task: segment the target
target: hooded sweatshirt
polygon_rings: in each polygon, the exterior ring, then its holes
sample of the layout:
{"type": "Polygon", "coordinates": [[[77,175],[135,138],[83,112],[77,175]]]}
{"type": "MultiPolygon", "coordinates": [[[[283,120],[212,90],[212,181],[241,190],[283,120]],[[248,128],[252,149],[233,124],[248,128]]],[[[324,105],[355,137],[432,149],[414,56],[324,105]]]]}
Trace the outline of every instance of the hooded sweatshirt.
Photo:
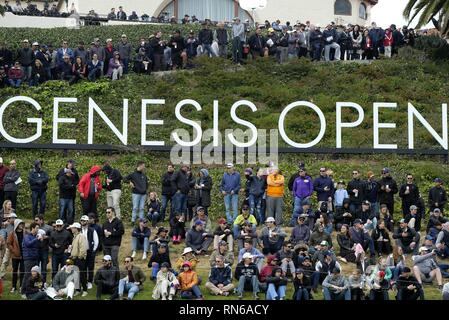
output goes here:
{"type": "Polygon", "coordinates": [[[7,247],[9,250],[11,254],[12,259],[21,259],[23,254],[22,251],[23,251],[22,247],[23,237],[23,231],[19,233],[17,232],[16,231],[19,224],[24,222],[20,219],[15,219],[14,224],[14,232],[12,232],[8,235],[7,240],[7,247]]]}
{"type": "MultiPolygon", "coordinates": [[[[101,167],[97,165],[91,168],[89,172],[82,176],[78,185],[78,191],[83,194],[83,199],[87,199],[89,196],[91,189],[91,179],[94,174],[101,171],[101,167]]],[[[94,177],[94,196],[96,201],[99,198],[100,192],[102,189],[102,185],[100,180],[100,176],[99,175],[94,177]]]]}

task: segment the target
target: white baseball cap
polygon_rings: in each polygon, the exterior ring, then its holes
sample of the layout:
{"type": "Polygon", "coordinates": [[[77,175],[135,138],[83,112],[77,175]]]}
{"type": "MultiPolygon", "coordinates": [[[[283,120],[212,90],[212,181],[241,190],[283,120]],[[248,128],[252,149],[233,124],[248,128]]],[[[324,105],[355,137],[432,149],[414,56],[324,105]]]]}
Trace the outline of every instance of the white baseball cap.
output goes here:
{"type": "Polygon", "coordinates": [[[76,228],[81,229],[81,227],[80,223],[76,222],[71,225],[67,227],[67,229],[76,228]]]}
{"type": "Polygon", "coordinates": [[[228,168],[232,168],[235,166],[231,163],[229,163],[225,166],[228,168]]]}
{"type": "Polygon", "coordinates": [[[275,219],[272,217],[268,217],[265,222],[267,223],[268,222],[275,222],[275,219]]]}
{"type": "Polygon", "coordinates": [[[108,261],[112,261],[112,257],[109,255],[105,255],[103,258],[103,260],[108,261]]]}
{"type": "Polygon", "coordinates": [[[243,254],[242,259],[252,259],[253,257],[253,255],[251,253],[247,252],[243,254]]]}
{"type": "Polygon", "coordinates": [[[89,221],[89,217],[87,215],[83,215],[80,219],[80,221],[89,221]]]}
{"type": "Polygon", "coordinates": [[[60,225],[64,225],[64,224],[63,220],[59,219],[57,221],[56,219],[55,225],[58,225],[56,226],[60,225]]]}

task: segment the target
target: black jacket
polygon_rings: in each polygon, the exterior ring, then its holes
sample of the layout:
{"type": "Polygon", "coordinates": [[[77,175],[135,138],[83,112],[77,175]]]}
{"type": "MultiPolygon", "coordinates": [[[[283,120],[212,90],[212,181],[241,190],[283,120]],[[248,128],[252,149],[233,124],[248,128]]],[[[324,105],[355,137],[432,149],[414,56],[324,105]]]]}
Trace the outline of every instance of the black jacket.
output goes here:
{"type": "Polygon", "coordinates": [[[211,204],[211,194],[212,184],[212,179],[209,174],[208,176],[204,178],[205,179],[201,181],[201,177],[197,179],[196,184],[201,185],[199,184],[204,184],[204,186],[200,189],[194,189],[195,193],[196,203],[201,206],[205,207],[209,207],[211,204]]]}
{"type": "Polygon", "coordinates": [[[106,220],[102,227],[103,231],[103,235],[105,230],[106,230],[112,233],[109,237],[104,237],[103,240],[103,245],[106,246],[119,246],[121,245],[122,237],[124,233],[124,227],[122,221],[117,218],[114,218],[111,223],[109,220],[106,220]]]}
{"type": "Polygon", "coordinates": [[[361,204],[362,202],[365,198],[364,194],[365,188],[365,182],[359,179],[353,179],[348,183],[347,190],[351,204],[361,204]],[[358,190],[357,198],[353,190],[356,189],[358,190]]]}
{"type": "Polygon", "coordinates": [[[402,244],[405,246],[409,246],[411,242],[415,242],[417,246],[418,244],[419,246],[419,241],[420,235],[414,229],[410,228],[407,227],[406,235],[404,238],[402,234],[405,231],[399,227],[398,227],[393,235],[393,238],[396,239],[401,240],[402,244]]]}
{"type": "MultiPolygon", "coordinates": [[[[80,178],[79,177],[78,170],[77,172],[76,168],[72,168],[71,171],[73,172],[72,176],[72,180],[75,186],[77,186],[79,182],[80,178]]],[[[58,173],[55,178],[59,183],[59,179],[60,177],[65,175],[64,170],[66,168],[62,168],[58,173]]]]}
{"type": "Polygon", "coordinates": [[[255,51],[259,51],[262,52],[266,45],[266,42],[265,38],[261,35],[254,34],[249,38],[248,43],[249,45],[251,50],[255,51]]]}
{"type": "Polygon", "coordinates": [[[198,35],[199,42],[201,45],[204,44],[212,44],[213,40],[213,34],[212,30],[208,29],[201,29],[198,35]]]}
{"type": "Polygon", "coordinates": [[[106,179],[110,178],[109,179],[113,181],[108,185],[105,179],[105,183],[103,184],[103,188],[108,191],[117,190],[117,189],[121,190],[122,175],[121,175],[120,171],[109,166],[106,166],[103,168],[107,176],[106,179]]]}
{"type": "Polygon", "coordinates": [[[162,190],[161,194],[167,196],[172,196],[176,193],[176,189],[173,188],[172,182],[171,180],[174,173],[175,172],[165,172],[161,178],[162,190]]]}
{"type": "Polygon", "coordinates": [[[217,29],[216,31],[216,35],[217,41],[219,45],[227,45],[228,43],[228,33],[226,29],[217,29]]]}
{"type": "Polygon", "coordinates": [[[234,275],[237,280],[239,280],[240,276],[245,276],[246,278],[250,278],[253,276],[259,276],[259,271],[257,267],[254,263],[251,263],[247,266],[245,266],[243,261],[236,266],[235,275],[234,275]]]}
{"type": "Polygon", "coordinates": [[[413,184],[404,184],[400,187],[399,194],[399,195],[402,199],[403,208],[406,208],[408,212],[410,206],[413,205],[417,205],[419,201],[419,189],[417,185],[413,184]],[[409,188],[409,194],[405,194],[408,186],[409,188]]]}
{"type": "Polygon", "coordinates": [[[73,175],[70,177],[65,175],[61,175],[63,176],[60,176],[58,181],[59,189],[59,195],[60,199],[73,199],[76,195],[76,186],[74,182],[73,175]]]}
{"type": "Polygon", "coordinates": [[[166,262],[168,263],[170,268],[171,268],[171,263],[168,251],[164,252],[166,253],[161,254],[156,250],[151,257],[149,261],[148,266],[150,268],[152,267],[152,263],[158,263],[160,267],[162,263],[166,262]]]}
{"type": "Polygon", "coordinates": [[[64,252],[72,242],[72,238],[73,238],[71,233],[65,229],[63,229],[60,231],[53,230],[50,235],[49,241],[49,245],[53,250],[53,254],[60,254],[64,252]]]}
{"type": "Polygon", "coordinates": [[[232,283],[232,275],[231,268],[228,266],[224,266],[223,268],[219,268],[216,266],[212,268],[210,272],[209,281],[215,285],[222,284],[225,286],[231,283],[232,283]]]}
{"type": "Polygon", "coordinates": [[[191,182],[192,182],[187,173],[181,170],[177,170],[172,176],[171,179],[172,186],[172,190],[175,190],[175,192],[179,191],[184,194],[188,194],[191,186],[191,182]]]}
{"type": "Polygon", "coordinates": [[[29,174],[28,180],[30,185],[30,189],[33,191],[46,191],[49,178],[47,172],[46,172],[42,170],[37,171],[36,169],[33,169],[29,174]]]}
{"type": "Polygon", "coordinates": [[[429,191],[428,201],[430,209],[432,212],[435,208],[439,208],[441,210],[443,209],[447,201],[446,192],[443,187],[438,188],[436,187],[432,187],[429,191]],[[435,206],[435,203],[438,203],[438,206],[435,206]]]}
{"type": "Polygon", "coordinates": [[[161,55],[164,54],[164,49],[165,51],[166,46],[164,43],[160,44],[161,39],[155,37],[150,40],[149,44],[152,49],[153,54],[157,54],[161,55]]]}
{"type": "Polygon", "coordinates": [[[124,182],[131,182],[134,184],[134,188],[132,189],[132,193],[137,194],[146,194],[148,189],[149,183],[147,176],[143,173],[137,170],[125,177],[124,182]]]}
{"type": "Polygon", "coordinates": [[[396,181],[391,177],[383,177],[379,182],[380,188],[378,194],[379,204],[390,204],[394,203],[394,194],[398,193],[398,187],[396,181]],[[387,192],[381,188],[386,186],[388,185],[391,190],[390,192],[387,192]]]}
{"type": "Polygon", "coordinates": [[[111,268],[102,267],[99,269],[97,271],[94,278],[94,282],[97,286],[101,281],[105,285],[111,287],[119,286],[118,285],[120,278],[120,273],[118,268],[114,266],[109,267],[111,268]]]}

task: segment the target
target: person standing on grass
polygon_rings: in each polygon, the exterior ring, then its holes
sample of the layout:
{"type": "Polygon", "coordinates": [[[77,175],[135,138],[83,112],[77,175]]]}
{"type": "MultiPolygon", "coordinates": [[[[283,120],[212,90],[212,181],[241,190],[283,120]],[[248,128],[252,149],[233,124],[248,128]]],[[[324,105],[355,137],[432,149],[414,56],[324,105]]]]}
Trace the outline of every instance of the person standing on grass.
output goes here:
{"type": "Polygon", "coordinates": [[[220,190],[224,197],[225,208],[226,212],[226,218],[229,224],[232,224],[237,217],[238,213],[238,201],[239,203],[238,195],[241,186],[241,182],[240,173],[236,172],[232,163],[228,163],[226,166],[227,170],[224,174],[220,186],[220,190]],[[231,217],[231,208],[232,207],[233,214],[231,217]]]}
{"type": "Polygon", "coordinates": [[[47,172],[42,170],[42,161],[37,159],[34,163],[34,169],[30,171],[29,175],[28,180],[32,194],[32,212],[33,218],[38,214],[43,215],[45,214],[46,204],[46,196],[47,186],[49,179],[47,172]]]}
{"type": "Polygon", "coordinates": [[[3,205],[5,199],[4,182],[4,178],[5,174],[9,171],[9,168],[3,164],[3,159],[4,158],[0,157],[0,205],[3,205]]]}
{"type": "Polygon", "coordinates": [[[87,268],[86,259],[87,255],[88,241],[86,237],[81,233],[81,223],[76,222],[68,227],[71,231],[73,236],[73,240],[71,246],[69,247],[70,259],[74,261],[74,265],[75,265],[79,268],[80,276],[80,284],[83,291],[82,293],[82,297],[87,296],[87,268]]]}
{"type": "Polygon", "coordinates": [[[66,221],[68,224],[72,224],[74,221],[74,207],[75,205],[74,200],[76,193],[76,186],[75,182],[73,178],[74,174],[72,170],[64,167],[64,174],[60,175],[58,180],[59,190],[59,219],[66,221]]]}
{"type": "Polygon", "coordinates": [[[271,168],[271,174],[268,175],[267,180],[266,198],[267,216],[270,217],[274,217],[277,225],[282,227],[283,219],[283,212],[284,202],[283,198],[284,194],[284,176],[280,172],[280,170],[276,167],[271,168]]]}
{"type": "Polygon", "coordinates": [[[225,260],[223,256],[219,255],[215,257],[215,264],[210,271],[209,280],[205,285],[207,289],[208,289],[214,294],[218,296],[228,296],[231,292],[234,287],[232,283],[232,271],[230,266],[225,264],[225,260]]]}
{"type": "Polygon", "coordinates": [[[125,233],[124,227],[122,222],[120,219],[116,218],[114,208],[110,207],[106,211],[106,218],[107,218],[102,227],[103,231],[103,250],[105,255],[111,255],[113,264],[115,267],[119,267],[118,260],[118,256],[123,234],[125,233]]]}
{"type": "Polygon", "coordinates": [[[390,213],[394,216],[394,194],[398,193],[398,189],[396,181],[391,177],[390,170],[389,168],[382,168],[382,178],[379,182],[380,188],[378,195],[379,205],[386,204],[390,213]]]}
{"type": "Polygon", "coordinates": [[[169,201],[170,203],[170,210],[169,219],[173,218],[174,210],[173,197],[176,192],[173,187],[171,182],[173,174],[174,174],[175,168],[173,164],[169,163],[167,166],[167,170],[161,178],[161,190],[162,188],[161,197],[162,202],[161,207],[161,215],[162,221],[165,221],[165,216],[169,201]]]}
{"type": "Polygon", "coordinates": [[[87,215],[83,215],[80,220],[81,227],[81,232],[86,238],[88,243],[86,259],[87,285],[87,289],[92,289],[92,283],[94,274],[95,264],[95,258],[99,245],[99,236],[96,230],[89,225],[89,218],[87,215]]]}
{"type": "Polygon", "coordinates": [[[187,197],[189,193],[191,186],[192,182],[190,177],[188,173],[191,170],[187,164],[182,164],[179,170],[174,173],[171,177],[172,190],[176,192],[175,193],[172,198],[173,203],[174,211],[182,213],[185,217],[185,221],[188,221],[187,208],[187,197]]]}
{"type": "MultiPolygon", "coordinates": [[[[72,204],[73,211],[72,216],[73,216],[71,221],[66,221],[66,223],[71,224],[74,222],[74,219],[76,211],[76,189],[79,183],[80,179],[78,172],[75,166],[76,165],[74,160],[70,159],[71,160],[68,160],[65,167],[59,170],[59,171],[56,177],[56,182],[57,180],[59,185],[60,185],[59,181],[61,176],[67,175],[68,169],[71,171],[71,176],[70,176],[72,183],[70,186],[73,185],[75,188],[75,190],[71,189],[72,187],[66,190],[67,192],[67,198],[63,198],[68,200],[70,196],[72,200],[71,206],[72,204]]],[[[61,217],[60,215],[60,219],[65,220],[61,217]]],[[[60,204],[60,209],[61,207],[61,202],[60,204]]],[[[68,182],[67,185],[69,185],[68,182]]],[[[61,213],[61,208],[60,211],[61,213]]]]}
{"type": "Polygon", "coordinates": [[[79,181],[78,188],[82,202],[83,212],[84,215],[88,215],[89,213],[93,213],[97,214],[97,203],[100,193],[102,189],[102,185],[100,179],[101,167],[96,165],[89,170],[89,172],[82,176],[81,180],[79,181]]]}
{"type": "Polygon", "coordinates": [[[131,222],[134,224],[137,218],[142,219],[144,218],[144,209],[149,183],[148,177],[145,174],[145,164],[142,160],[137,162],[136,170],[132,173],[125,177],[124,182],[129,183],[132,188],[132,215],[131,222]]]}
{"type": "Polygon", "coordinates": [[[69,231],[64,228],[64,222],[60,219],[58,219],[55,224],[55,229],[50,233],[49,245],[52,249],[52,278],[54,278],[60,267],[63,268],[64,264],[68,257],[68,249],[72,242],[72,235],[69,231]]]}
{"type": "Polygon", "coordinates": [[[4,185],[5,200],[10,200],[12,203],[12,209],[16,210],[17,201],[17,197],[20,185],[22,181],[20,173],[16,168],[16,160],[12,159],[10,162],[9,171],[6,172],[3,179],[4,185]]]}
{"type": "Polygon", "coordinates": [[[43,215],[40,214],[35,217],[34,221],[39,225],[39,232],[43,239],[40,243],[39,250],[39,254],[38,265],[41,269],[41,273],[44,285],[47,286],[47,269],[49,254],[49,239],[52,231],[53,231],[52,227],[45,223],[43,215]]]}
{"type": "Polygon", "coordinates": [[[39,252],[40,242],[44,240],[42,236],[39,233],[39,225],[34,222],[30,224],[30,232],[25,235],[23,239],[22,245],[23,249],[24,271],[25,272],[24,279],[22,285],[22,294],[25,294],[25,289],[28,284],[31,270],[33,267],[38,265],[39,257],[39,252]]]}
{"type": "Polygon", "coordinates": [[[306,174],[306,169],[303,167],[299,167],[299,176],[293,181],[292,191],[294,199],[294,211],[293,215],[297,217],[300,213],[302,202],[307,199],[312,195],[313,189],[313,182],[311,177],[306,174]]]}
{"type": "Polygon", "coordinates": [[[23,257],[23,248],[22,243],[23,243],[25,223],[20,219],[15,219],[14,224],[14,231],[8,235],[6,243],[8,249],[12,260],[12,284],[11,288],[10,293],[16,292],[17,288],[17,281],[19,277],[19,286],[22,287],[25,274],[24,262],[23,257]]]}
{"type": "Polygon", "coordinates": [[[406,174],[406,183],[401,186],[399,191],[399,195],[402,200],[402,211],[404,219],[410,212],[410,207],[413,206],[417,207],[419,203],[420,193],[419,188],[414,182],[414,178],[412,174],[406,174]]]}
{"type": "Polygon", "coordinates": [[[106,175],[105,184],[104,182],[103,187],[106,191],[107,203],[108,207],[112,207],[115,209],[116,215],[121,220],[120,201],[122,192],[121,188],[122,176],[119,170],[111,167],[111,165],[106,161],[103,166],[102,170],[106,175]]]}
{"type": "Polygon", "coordinates": [[[430,189],[428,198],[429,208],[430,212],[432,212],[436,209],[439,209],[443,214],[444,212],[444,207],[447,201],[446,191],[445,190],[442,186],[443,185],[443,181],[441,178],[437,178],[434,180],[435,186],[430,189]]]}

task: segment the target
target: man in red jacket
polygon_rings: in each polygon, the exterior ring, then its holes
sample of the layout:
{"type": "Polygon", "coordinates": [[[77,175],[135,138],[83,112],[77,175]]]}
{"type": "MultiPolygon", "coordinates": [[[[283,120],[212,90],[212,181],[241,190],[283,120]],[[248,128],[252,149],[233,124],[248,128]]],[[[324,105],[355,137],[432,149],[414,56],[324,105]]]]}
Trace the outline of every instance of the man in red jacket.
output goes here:
{"type": "Polygon", "coordinates": [[[97,201],[99,197],[100,193],[102,189],[102,184],[99,177],[102,169],[100,166],[96,165],[91,168],[89,172],[83,175],[78,185],[78,189],[81,198],[83,210],[83,215],[88,215],[89,213],[93,213],[97,216],[97,201]]]}
{"type": "Polygon", "coordinates": [[[4,184],[3,180],[6,173],[7,171],[8,173],[9,169],[8,167],[3,165],[3,159],[4,158],[0,157],[0,206],[3,206],[4,198],[4,184]]]}

